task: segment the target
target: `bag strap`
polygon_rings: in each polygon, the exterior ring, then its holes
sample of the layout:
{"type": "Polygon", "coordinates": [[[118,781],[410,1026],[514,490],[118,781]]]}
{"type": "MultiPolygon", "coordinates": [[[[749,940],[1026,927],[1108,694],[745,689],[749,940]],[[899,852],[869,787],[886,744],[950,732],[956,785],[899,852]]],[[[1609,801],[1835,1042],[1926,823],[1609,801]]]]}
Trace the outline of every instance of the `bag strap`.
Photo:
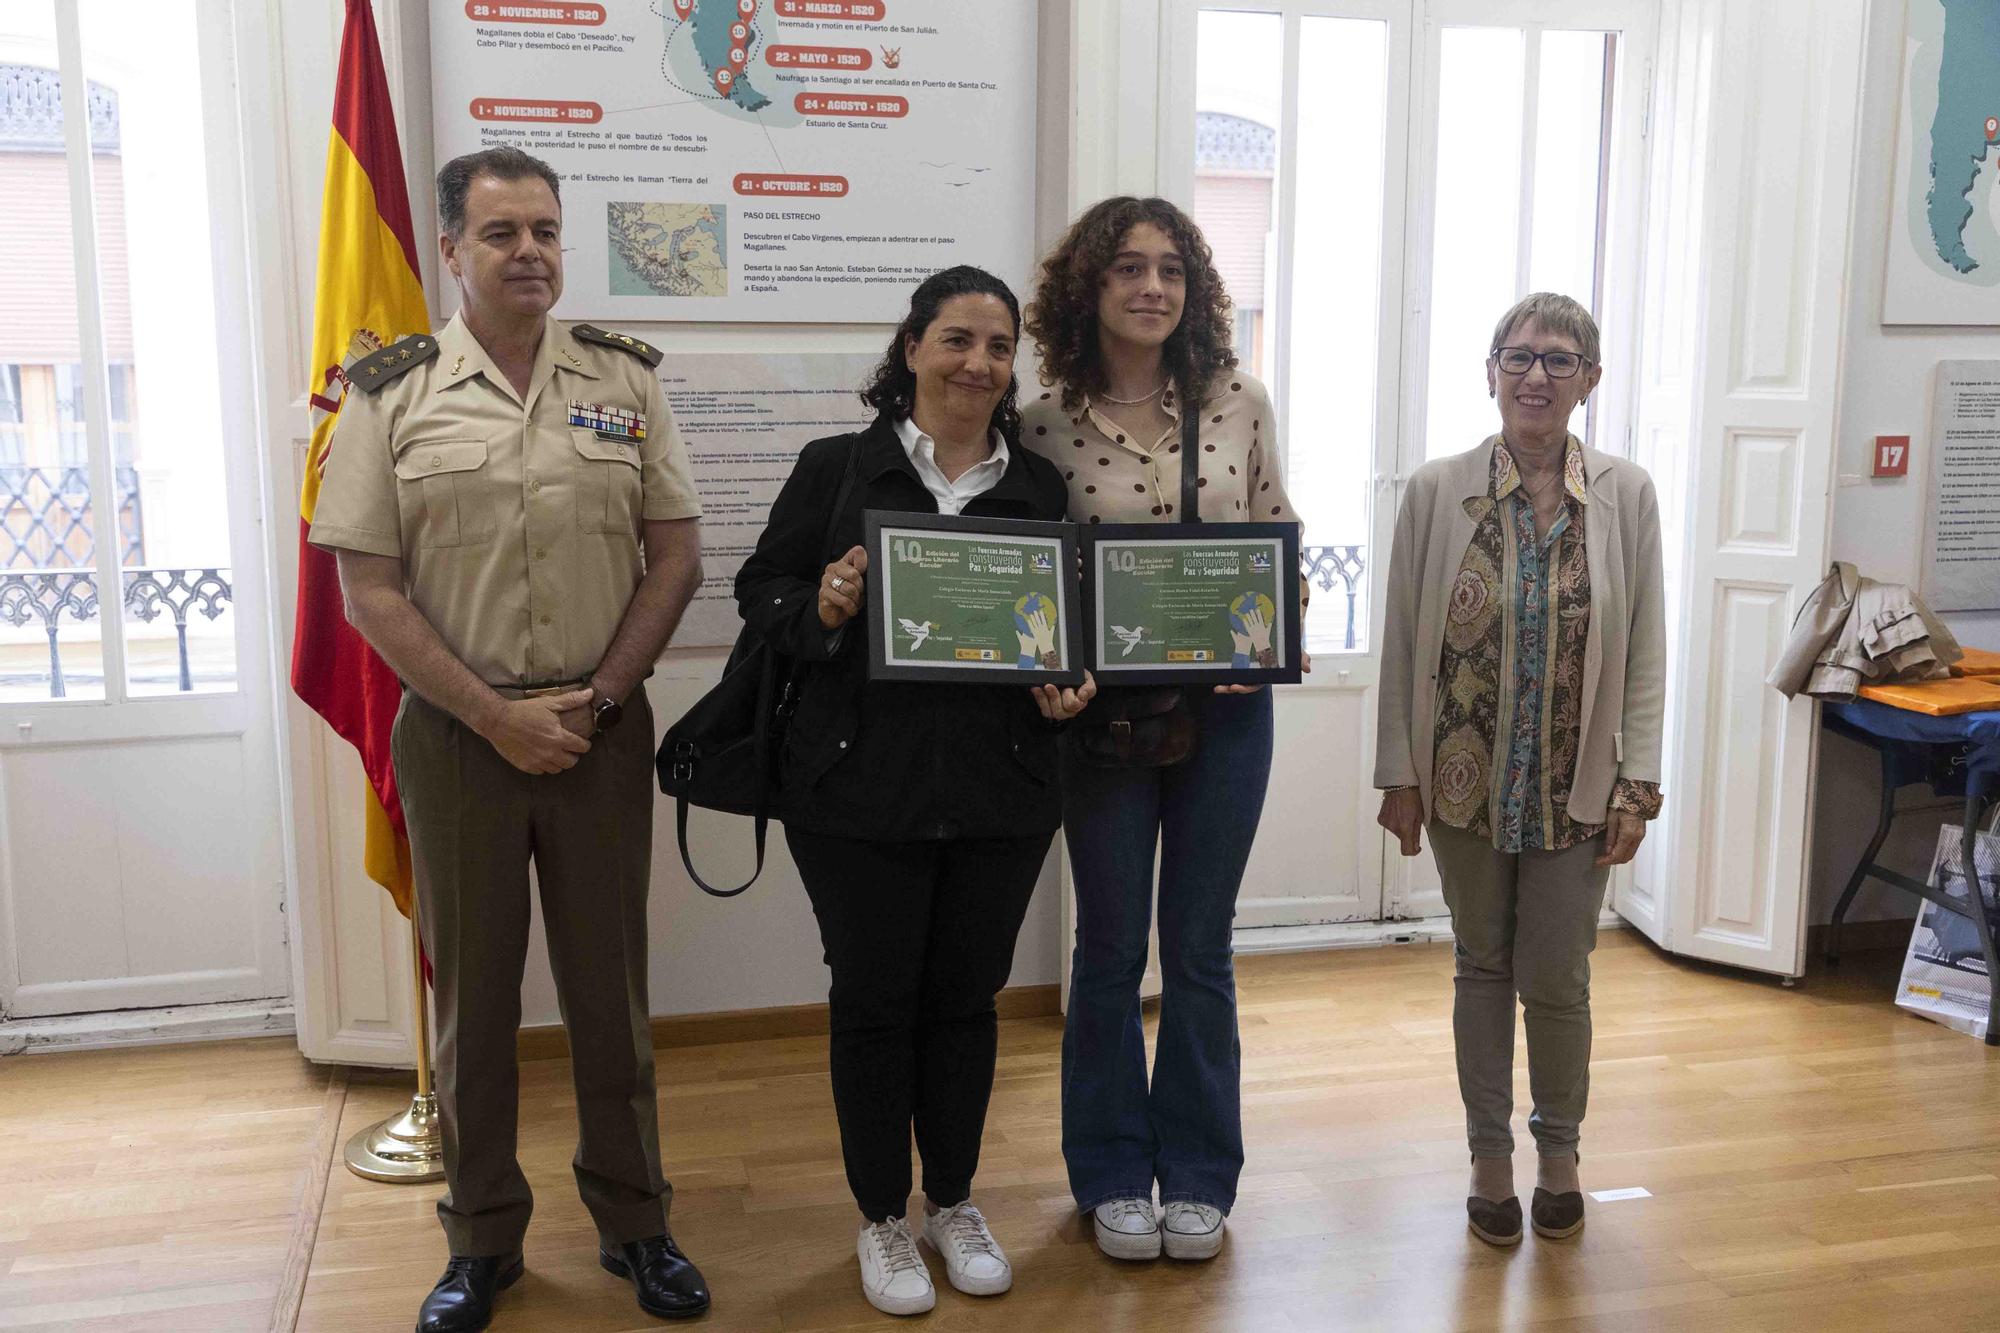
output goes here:
{"type": "Polygon", "coordinates": [[[842,479],[829,512],[820,545],[823,555],[822,563],[829,563],[838,552],[833,552],[831,548],[840,518],[851,495],[858,474],[863,435],[857,434],[849,451],[842,479]]]}
{"type": "Polygon", "coordinates": [[[1199,464],[1200,454],[1199,435],[1200,413],[1183,395],[1183,415],[1181,427],[1182,449],[1181,487],[1182,523],[1199,524],[1199,464]]]}
{"type": "MultiPolygon", "coordinates": [[[[753,819],[755,865],[749,879],[732,889],[718,889],[706,882],[694,867],[688,842],[689,800],[684,792],[676,797],[676,836],[682,864],[693,883],[710,896],[727,899],[744,893],[760,878],[766,857],[772,740],[770,729],[773,716],[781,708],[789,711],[795,676],[788,672],[781,688],[777,682],[777,654],[767,651],[760,684],[753,743],[757,756],[757,803],[753,819]]],[[[858,434],[848,453],[843,476],[830,509],[820,545],[824,554],[831,547],[841,514],[851,496],[858,473],[862,442],[858,434]]]]}
{"type": "Polygon", "coordinates": [[[691,858],[687,835],[689,802],[684,793],[676,797],[676,828],[679,851],[684,868],[694,884],[708,895],[719,898],[728,898],[740,895],[752,886],[760,876],[765,863],[768,816],[761,808],[754,818],[754,840],[756,860],[752,875],[742,885],[729,889],[718,889],[706,882],[695,868],[691,858]]]}

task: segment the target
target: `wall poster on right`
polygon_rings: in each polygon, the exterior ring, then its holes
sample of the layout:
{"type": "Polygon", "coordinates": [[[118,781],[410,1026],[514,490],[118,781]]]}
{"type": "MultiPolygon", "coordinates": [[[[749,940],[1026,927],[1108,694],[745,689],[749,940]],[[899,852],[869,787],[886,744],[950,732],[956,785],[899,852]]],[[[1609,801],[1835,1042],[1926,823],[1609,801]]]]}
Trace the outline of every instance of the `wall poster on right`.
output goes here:
{"type": "Polygon", "coordinates": [[[1908,0],[1895,172],[1884,279],[1883,323],[1889,325],[2000,325],[2000,5],[1991,0],[1908,0]]]}
{"type": "Polygon", "coordinates": [[[1938,362],[1935,376],[1929,456],[1929,506],[1921,594],[1936,612],[2000,610],[2000,360],[1951,360],[1938,362]]]}

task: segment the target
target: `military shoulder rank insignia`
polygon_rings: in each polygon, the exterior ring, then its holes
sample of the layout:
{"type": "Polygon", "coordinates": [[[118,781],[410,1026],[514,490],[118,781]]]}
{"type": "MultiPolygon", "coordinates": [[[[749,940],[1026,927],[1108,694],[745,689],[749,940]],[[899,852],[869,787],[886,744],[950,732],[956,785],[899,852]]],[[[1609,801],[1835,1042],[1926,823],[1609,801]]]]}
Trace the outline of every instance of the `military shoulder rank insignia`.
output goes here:
{"type": "Polygon", "coordinates": [[[650,366],[657,367],[663,358],[663,352],[644,341],[628,335],[609,332],[589,324],[579,323],[571,327],[572,334],[581,341],[602,345],[625,351],[644,361],[650,366]]]}
{"type": "Polygon", "coordinates": [[[349,383],[367,392],[375,392],[403,373],[424,363],[438,354],[439,346],[435,337],[427,333],[404,338],[354,363],[345,371],[349,383]]]}
{"type": "Polygon", "coordinates": [[[572,400],[569,405],[568,424],[573,427],[592,429],[599,438],[635,444],[643,442],[647,434],[647,423],[644,414],[628,408],[572,400]]]}

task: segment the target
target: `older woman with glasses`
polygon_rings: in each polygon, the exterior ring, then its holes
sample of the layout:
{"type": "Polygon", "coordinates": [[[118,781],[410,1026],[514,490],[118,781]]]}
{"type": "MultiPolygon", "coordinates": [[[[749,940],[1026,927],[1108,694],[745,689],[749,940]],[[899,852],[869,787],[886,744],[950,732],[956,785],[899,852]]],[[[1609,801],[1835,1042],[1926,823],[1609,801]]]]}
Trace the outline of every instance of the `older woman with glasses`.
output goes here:
{"type": "Polygon", "coordinates": [[[1472,1163],[1468,1216],[1472,1233],[1495,1246],[1519,1243],[1524,1225],[1512,1178],[1512,1067],[1516,995],[1525,1015],[1538,1173],[1529,1219],[1542,1237],[1571,1237],[1584,1226],[1577,1148],[1587,1097],[1590,1047],[1589,964],[1610,867],[1630,861],[1662,803],[1659,785],[1665,650],[1660,526],[1652,481],[1638,465],[1582,446],[1568,422],[1602,377],[1598,326],[1575,300],[1536,292],[1500,319],[1484,370],[1502,428],[1471,451],[1425,464],[1411,476],[1399,511],[1389,567],[1375,784],[1384,791],[1378,821],[1414,857],[1427,823],[1456,937],[1454,1039],[1472,1163]]]}

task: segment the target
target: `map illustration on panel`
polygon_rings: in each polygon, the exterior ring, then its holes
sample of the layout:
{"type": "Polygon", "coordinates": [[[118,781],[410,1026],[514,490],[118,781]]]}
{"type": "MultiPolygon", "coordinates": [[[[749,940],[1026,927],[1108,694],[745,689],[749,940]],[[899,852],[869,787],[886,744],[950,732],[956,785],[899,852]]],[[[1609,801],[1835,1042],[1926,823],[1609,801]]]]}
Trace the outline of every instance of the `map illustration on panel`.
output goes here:
{"type": "Polygon", "coordinates": [[[609,290],[612,295],[696,297],[727,296],[729,286],[726,259],[726,210],[722,205],[646,202],[612,202],[607,205],[609,290]]]}
{"type": "Polygon", "coordinates": [[[1991,0],[1908,0],[1903,86],[1884,298],[1885,324],[2000,324],[2000,5],[1991,0]]]}

